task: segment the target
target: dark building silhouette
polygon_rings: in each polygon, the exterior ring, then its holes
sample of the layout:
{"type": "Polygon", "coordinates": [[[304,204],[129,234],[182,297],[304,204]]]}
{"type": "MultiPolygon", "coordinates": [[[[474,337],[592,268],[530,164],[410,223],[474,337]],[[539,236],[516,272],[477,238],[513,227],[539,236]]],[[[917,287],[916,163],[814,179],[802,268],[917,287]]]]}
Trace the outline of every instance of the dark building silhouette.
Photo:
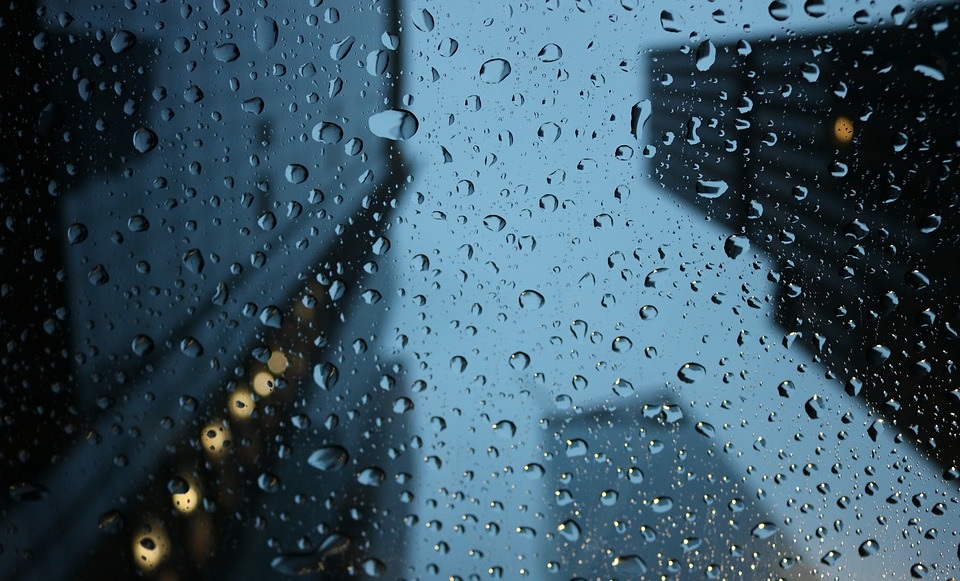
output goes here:
{"type": "Polygon", "coordinates": [[[943,4],[908,13],[899,7],[890,14],[878,14],[883,22],[806,35],[786,33],[774,39],[715,42],[705,39],[651,53],[652,112],[643,140],[656,148],[652,172],[666,189],[732,231],[724,246],[729,257],[748,262],[758,251],[775,262],[768,278],[780,284],[774,312],[788,343],[797,339],[846,386],[888,416],[902,434],[917,441],[950,468],[960,448],[955,387],[958,320],[958,180],[956,166],[958,114],[953,100],[958,88],[957,4],[943,4]]]}
{"type": "Polygon", "coordinates": [[[560,415],[549,418],[558,454],[544,467],[559,486],[548,523],[557,525],[550,544],[553,551],[546,560],[558,563],[567,579],[594,578],[601,574],[620,579],[697,577],[722,579],[748,570],[757,579],[814,579],[809,555],[804,556],[782,529],[783,516],[769,512],[743,477],[732,466],[714,425],[689,417],[690,411],[677,403],[677,395],[666,391],[646,398],[647,403],[632,402],[623,406],[612,405],[578,414],[560,415]]]}
{"type": "Polygon", "coordinates": [[[0,398],[0,479],[7,494],[0,505],[0,577],[23,579],[94,578],[269,578],[306,568],[332,579],[358,569],[396,566],[403,554],[403,515],[397,500],[409,479],[409,441],[395,412],[405,393],[403,368],[379,354],[380,297],[390,291],[384,241],[405,171],[397,146],[369,132],[368,116],[399,104],[399,53],[386,48],[380,36],[399,31],[397,6],[387,1],[328,13],[321,7],[290,21],[283,5],[263,7],[226,2],[90,10],[22,2],[3,7],[5,53],[2,126],[10,145],[3,152],[2,320],[4,381],[0,398]],[[314,449],[341,444],[349,455],[322,472],[307,461],[314,449]],[[312,134],[315,124],[338,121],[345,135],[318,141],[312,134]],[[348,36],[358,47],[346,59],[330,47],[348,36]],[[381,49],[372,66],[361,66],[368,54],[381,49]]]}

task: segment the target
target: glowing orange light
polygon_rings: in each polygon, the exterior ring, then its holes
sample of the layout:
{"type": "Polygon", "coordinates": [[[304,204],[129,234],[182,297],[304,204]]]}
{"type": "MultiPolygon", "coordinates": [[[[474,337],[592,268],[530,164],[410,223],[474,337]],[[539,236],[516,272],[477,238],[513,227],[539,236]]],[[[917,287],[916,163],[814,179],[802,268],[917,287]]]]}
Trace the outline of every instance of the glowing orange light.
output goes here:
{"type": "Polygon", "coordinates": [[[854,126],[851,120],[843,115],[835,119],[834,126],[834,135],[837,140],[842,143],[848,143],[854,138],[854,126]]]}
{"type": "Polygon", "coordinates": [[[208,456],[215,459],[220,458],[225,452],[230,444],[231,434],[226,422],[211,422],[201,431],[201,442],[208,456]]]}
{"type": "Polygon", "coordinates": [[[139,531],[134,536],[132,544],[132,550],[135,561],[140,569],[147,571],[152,571],[167,557],[170,551],[170,539],[161,523],[155,519],[143,525],[139,531]]]}
{"type": "Polygon", "coordinates": [[[242,388],[238,388],[231,393],[229,398],[228,407],[230,413],[233,418],[240,420],[246,419],[253,413],[255,406],[251,393],[247,390],[242,388]]]}

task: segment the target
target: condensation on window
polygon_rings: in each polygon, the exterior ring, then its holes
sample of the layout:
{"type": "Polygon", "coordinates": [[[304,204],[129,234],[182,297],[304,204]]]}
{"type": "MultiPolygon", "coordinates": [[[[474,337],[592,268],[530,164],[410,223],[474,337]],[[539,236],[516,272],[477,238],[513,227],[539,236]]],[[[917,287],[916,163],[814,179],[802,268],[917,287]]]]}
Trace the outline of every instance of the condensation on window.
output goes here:
{"type": "Polygon", "coordinates": [[[0,148],[2,390],[0,394],[0,578],[283,579],[949,579],[958,576],[958,273],[958,7],[953,2],[711,1],[688,6],[633,0],[543,0],[461,3],[420,0],[138,0],[101,4],[61,0],[14,1],[0,8],[4,148],[0,148]]]}

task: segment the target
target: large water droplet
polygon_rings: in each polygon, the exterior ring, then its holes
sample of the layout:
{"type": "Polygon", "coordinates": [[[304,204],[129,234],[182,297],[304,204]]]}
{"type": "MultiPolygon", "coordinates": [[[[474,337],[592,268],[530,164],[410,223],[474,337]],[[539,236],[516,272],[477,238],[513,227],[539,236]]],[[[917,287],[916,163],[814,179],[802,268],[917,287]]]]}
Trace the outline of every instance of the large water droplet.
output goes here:
{"type": "Polygon", "coordinates": [[[503,230],[506,224],[506,220],[498,215],[489,215],[484,218],[483,222],[486,228],[492,231],[497,232],[503,230]]]}
{"type": "Polygon", "coordinates": [[[264,308],[261,312],[259,317],[262,324],[266,326],[278,329],[282,327],[283,321],[283,314],[278,307],[271,305],[264,308]]]}
{"type": "Polygon", "coordinates": [[[804,9],[808,15],[814,18],[819,18],[825,15],[827,11],[826,0],[807,0],[804,5],[804,9]]]}
{"type": "Polygon", "coordinates": [[[361,484],[372,487],[378,487],[386,480],[386,475],[384,471],[377,467],[368,467],[361,471],[357,476],[357,481],[361,484]]]}
{"type": "Polygon", "coordinates": [[[541,308],[545,301],[544,297],[537,291],[528,289],[522,292],[519,297],[519,303],[521,307],[526,310],[533,310],[541,308]]]}
{"type": "Polygon", "coordinates": [[[110,278],[109,274],[106,268],[103,264],[96,264],[88,273],[88,281],[91,285],[98,286],[102,286],[109,282],[110,278]]]}
{"type": "Polygon", "coordinates": [[[755,537],[761,539],[766,539],[774,535],[777,531],[777,527],[774,523],[768,522],[761,522],[751,530],[751,534],[755,537]]]}
{"type": "Polygon", "coordinates": [[[439,43],[438,50],[441,56],[448,58],[453,56],[457,51],[459,47],[459,44],[457,40],[452,38],[446,38],[439,43]]]}
{"type": "Polygon", "coordinates": [[[141,334],[134,338],[131,344],[131,349],[133,353],[139,356],[146,356],[154,350],[154,341],[148,335],[141,334]]]}
{"type": "Polygon", "coordinates": [[[670,511],[675,506],[672,497],[662,496],[654,498],[651,502],[651,508],[653,512],[660,514],[670,511]]]}
{"type": "Polygon", "coordinates": [[[187,269],[194,274],[198,274],[202,272],[205,263],[201,252],[198,248],[194,248],[187,251],[182,258],[182,262],[187,269]]]}
{"type": "Polygon", "coordinates": [[[110,42],[111,50],[116,54],[120,54],[130,51],[137,43],[137,38],[135,34],[127,30],[120,30],[114,34],[110,42]]]}
{"type": "Polygon", "coordinates": [[[322,122],[314,125],[311,135],[312,139],[318,142],[329,144],[338,144],[343,138],[344,134],[342,128],[337,124],[330,122],[322,122]]]}
{"type": "Polygon", "coordinates": [[[651,116],[652,110],[651,100],[645,99],[634,104],[631,109],[631,115],[630,119],[631,129],[631,133],[636,139],[640,139],[644,129],[651,116]]]}
{"type": "Polygon", "coordinates": [[[504,59],[496,58],[487,61],[481,65],[479,73],[480,79],[484,82],[490,84],[496,84],[501,82],[510,74],[512,69],[510,63],[504,59]]]}
{"type": "Polygon", "coordinates": [[[562,51],[561,47],[554,43],[550,43],[543,46],[540,50],[537,56],[543,62],[548,63],[558,61],[562,56],[562,51]]]}
{"type": "Polygon", "coordinates": [[[320,388],[328,391],[333,389],[336,385],[339,379],[339,370],[332,362],[325,362],[314,367],[313,376],[315,382],[320,388]]]}
{"type": "Polygon", "coordinates": [[[642,575],[646,574],[648,569],[646,564],[642,558],[637,555],[622,555],[615,558],[612,562],[613,568],[622,573],[630,575],[642,575]]]}
{"type": "Polygon", "coordinates": [[[569,541],[574,542],[579,540],[581,533],[581,529],[578,523],[572,519],[568,519],[556,527],[559,535],[569,541]]]}
{"type": "Polygon", "coordinates": [[[529,356],[525,352],[519,351],[512,354],[509,361],[511,367],[516,370],[521,370],[526,369],[529,365],[531,360],[529,356]]]}
{"type": "Polygon", "coordinates": [[[317,449],[310,455],[307,461],[310,466],[322,471],[333,471],[338,470],[344,466],[349,459],[349,453],[344,447],[337,445],[328,445],[317,449]]]}
{"type": "Polygon", "coordinates": [[[306,167],[300,164],[288,164],[285,170],[285,176],[289,183],[298,184],[305,182],[309,176],[309,172],[306,167]]]}
{"type": "Polygon", "coordinates": [[[181,340],[180,345],[180,351],[185,355],[196,358],[202,356],[204,349],[202,344],[194,337],[188,336],[181,340]]]}
{"type": "Polygon", "coordinates": [[[146,153],[154,149],[158,143],[157,135],[151,130],[142,126],[133,133],[133,145],[136,150],[141,153],[146,153]]]}
{"type": "Polygon", "coordinates": [[[384,111],[371,116],[368,120],[368,127],[373,134],[379,137],[398,141],[402,141],[413,137],[417,132],[419,128],[419,122],[416,116],[410,111],[402,109],[384,111]]]}
{"type": "Polygon", "coordinates": [[[677,372],[678,378],[685,383],[693,383],[707,376],[705,367],[698,363],[694,362],[690,362],[683,365],[677,372]]]}
{"type": "Polygon", "coordinates": [[[623,353],[627,352],[631,350],[633,345],[632,341],[628,337],[622,336],[618,336],[613,340],[612,345],[612,350],[617,353],[623,353]]]}
{"type": "Polygon", "coordinates": [[[332,45],[330,49],[330,55],[333,60],[338,61],[343,60],[348,55],[354,44],[356,39],[352,36],[347,36],[347,37],[332,45]]]}
{"type": "Polygon", "coordinates": [[[779,22],[782,22],[788,19],[792,13],[792,7],[789,1],[785,0],[773,0],[768,7],[768,12],[773,19],[779,22]]]}
{"type": "Polygon", "coordinates": [[[722,180],[698,180],[696,186],[696,191],[699,196],[704,198],[711,199],[718,198],[725,194],[728,189],[728,183],[722,180]]]}
{"type": "Polygon", "coordinates": [[[265,472],[260,474],[257,480],[258,487],[265,492],[271,493],[276,492],[281,488],[281,481],[276,475],[269,472],[265,472]]]}
{"type": "Polygon", "coordinates": [[[497,435],[505,439],[511,439],[516,433],[516,425],[512,422],[508,420],[502,420],[492,425],[492,428],[497,435]]]}
{"type": "Polygon", "coordinates": [[[750,246],[749,240],[746,236],[732,235],[726,239],[724,246],[724,251],[727,256],[732,259],[735,259],[749,250],[750,246]]]}
{"type": "Polygon", "coordinates": [[[681,32],[684,24],[682,16],[666,10],[663,10],[660,15],[660,22],[662,27],[666,32],[675,33],[681,32]]]}
{"type": "Polygon", "coordinates": [[[266,53],[275,46],[278,40],[279,32],[279,28],[275,20],[269,17],[263,16],[256,21],[253,28],[253,32],[254,42],[260,51],[266,53]]]}
{"type": "Polygon", "coordinates": [[[699,71],[704,72],[710,69],[714,64],[716,60],[716,46],[709,40],[705,40],[698,45],[695,56],[695,61],[696,67],[699,71]]]}
{"type": "Polygon", "coordinates": [[[433,15],[426,9],[423,9],[418,12],[414,12],[413,17],[414,26],[419,30],[423,32],[430,32],[434,29],[435,23],[433,15]]]}
{"type": "Polygon", "coordinates": [[[149,221],[143,214],[137,214],[130,217],[127,222],[128,228],[131,232],[146,232],[149,228],[149,221]]]}
{"type": "Polygon", "coordinates": [[[70,245],[73,245],[81,243],[88,237],[88,231],[86,226],[80,223],[74,223],[67,228],[67,240],[70,245]]]}
{"type": "Polygon", "coordinates": [[[238,46],[233,43],[224,43],[215,47],[212,52],[215,59],[224,63],[236,61],[240,56],[240,51],[238,46]]]}
{"type": "Polygon", "coordinates": [[[867,557],[872,556],[878,553],[880,549],[879,543],[873,539],[869,539],[861,544],[858,550],[861,557],[867,557]]]}

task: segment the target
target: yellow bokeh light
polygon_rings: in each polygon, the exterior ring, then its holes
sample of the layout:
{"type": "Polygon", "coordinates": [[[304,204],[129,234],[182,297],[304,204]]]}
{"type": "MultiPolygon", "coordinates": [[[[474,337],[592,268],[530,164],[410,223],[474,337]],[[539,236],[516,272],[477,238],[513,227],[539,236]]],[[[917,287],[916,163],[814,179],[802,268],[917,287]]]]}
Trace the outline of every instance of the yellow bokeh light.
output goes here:
{"type": "Polygon", "coordinates": [[[253,389],[256,394],[262,397],[266,397],[272,393],[275,387],[274,376],[267,372],[261,371],[254,376],[253,382],[253,389]]]}
{"type": "Polygon", "coordinates": [[[267,363],[268,369],[276,375],[282,374],[286,370],[289,365],[289,362],[285,354],[280,351],[273,351],[267,363]]]}
{"type": "Polygon", "coordinates": [[[184,477],[189,485],[189,489],[184,492],[172,494],[172,501],[176,510],[182,514],[189,514],[195,511],[201,499],[199,488],[191,478],[184,477]]]}
{"type": "Polygon", "coordinates": [[[132,547],[133,556],[138,567],[145,571],[151,571],[157,568],[168,555],[170,551],[170,543],[168,535],[158,520],[152,520],[140,528],[133,538],[132,547]]]}
{"type": "Polygon", "coordinates": [[[842,143],[848,143],[854,138],[854,126],[852,121],[848,118],[844,116],[840,116],[835,119],[834,124],[834,135],[837,140],[842,143]]]}
{"type": "Polygon", "coordinates": [[[251,394],[247,389],[239,388],[231,393],[229,398],[228,407],[231,416],[237,419],[246,419],[251,415],[255,408],[255,404],[251,394]]]}
{"type": "Polygon", "coordinates": [[[214,421],[204,427],[201,433],[201,443],[208,456],[214,458],[218,458],[222,456],[230,444],[231,434],[226,422],[218,422],[214,421]]]}

